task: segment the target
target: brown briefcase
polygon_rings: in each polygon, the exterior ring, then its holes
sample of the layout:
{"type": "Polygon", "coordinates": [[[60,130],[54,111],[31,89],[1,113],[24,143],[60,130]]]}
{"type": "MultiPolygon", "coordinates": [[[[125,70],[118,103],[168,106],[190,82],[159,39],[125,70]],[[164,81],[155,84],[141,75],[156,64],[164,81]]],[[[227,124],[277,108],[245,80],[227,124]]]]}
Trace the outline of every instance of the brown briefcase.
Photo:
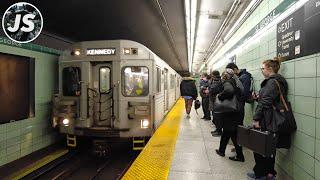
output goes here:
{"type": "Polygon", "coordinates": [[[262,131],[251,128],[253,127],[243,126],[238,126],[237,131],[237,138],[238,144],[248,148],[249,149],[261,155],[266,156],[271,156],[275,154],[276,150],[276,135],[267,131],[262,131]]]}

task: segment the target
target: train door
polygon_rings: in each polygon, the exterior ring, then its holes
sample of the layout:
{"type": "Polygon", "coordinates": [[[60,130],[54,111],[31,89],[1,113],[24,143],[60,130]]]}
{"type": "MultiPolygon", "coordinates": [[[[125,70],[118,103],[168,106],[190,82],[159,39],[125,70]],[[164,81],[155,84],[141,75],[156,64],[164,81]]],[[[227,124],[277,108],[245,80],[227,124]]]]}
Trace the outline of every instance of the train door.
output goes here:
{"type": "Polygon", "coordinates": [[[96,126],[112,127],[113,109],[113,105],[112,72],[112,67],[111,63],[100,63],[98,64],[93,64],[92,72],[93,84],[93,89],[95,90],[95,94],[94,98],[89,99],[89,101],[93,119],[93,125],[96,126]]]}
{"type": "Polygon", "coordinates": [[[164,71],[164,106],[165,106],[164,108],[165,112],[168,111],[169,97],[168,82],[168,69],[165,68],[164,71]]]}

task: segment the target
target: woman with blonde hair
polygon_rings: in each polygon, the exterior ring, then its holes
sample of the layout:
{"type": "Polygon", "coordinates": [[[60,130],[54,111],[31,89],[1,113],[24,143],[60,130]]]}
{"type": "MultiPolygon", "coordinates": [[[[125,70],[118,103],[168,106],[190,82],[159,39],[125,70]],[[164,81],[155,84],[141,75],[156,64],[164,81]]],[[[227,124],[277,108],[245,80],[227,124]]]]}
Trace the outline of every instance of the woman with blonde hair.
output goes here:
{"type": "MultiPolygon", "coordinates": [[[[262,82],[260,92],[259,90],[258,103],[253,118],[253,126],[258,129],[265,131],[275,132],[275,128],[271,126],[273,117],[273,107],[277,107],[280,103],[280,91],[287,102],[288,85],[284,77],[278,74],[280,67],[281,62],[279,58],[275,58],[274,60],[269,59],[262,62],[261,71],[265,78],[262,82]]],[[[264,179],[271,180],[275,179],[276,172],[274,168],[275,162],[275,154],[269,157],[267,156],[263,156],[257,153],[254,153],[255,165],[253,169],[254,173],[247,173],[248,177],[256,179],[264,179]]],[[[289,148],[290,144],[290,136],[286,136],[281,142],[277,141],[277,146],[289,148]]]]}

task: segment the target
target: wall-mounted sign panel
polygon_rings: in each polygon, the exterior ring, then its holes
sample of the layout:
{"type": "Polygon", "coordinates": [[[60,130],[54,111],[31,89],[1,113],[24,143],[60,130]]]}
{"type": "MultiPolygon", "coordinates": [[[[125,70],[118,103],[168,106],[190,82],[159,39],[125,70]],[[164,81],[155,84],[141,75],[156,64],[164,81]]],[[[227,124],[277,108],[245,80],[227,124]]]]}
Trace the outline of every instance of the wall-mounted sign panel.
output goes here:
{"type": "Polygon", "coordinates": [[[305,17],[304,24],[305,38],[304,47],[305,55],[308,55],[320,52],[320,44],[319,46],[320,40],[320,0],[312,0],[305,4],[304,11],[305,17]]]}
{"type": "Polygon", "coordinates": [[[303,45],[304,34],[303,27],[304,13],[304,9],[302,8],[292,14],[288,17],[281,21],[277,26],[277,56],[282,57],[284,57],[286,60],[291,59],[297,58],[303,55],[303,49],[304,43],[303,45]]]}
{"type": "Polygon", "coordinates": [[[284,58],[286,60],[294,59],[303,56],[305,56],[320,52],[320,48],[319,44],[320,40],[320,4],[320,0],[311,0],[281,22],[277,24],[277,55],[284,58]]]}

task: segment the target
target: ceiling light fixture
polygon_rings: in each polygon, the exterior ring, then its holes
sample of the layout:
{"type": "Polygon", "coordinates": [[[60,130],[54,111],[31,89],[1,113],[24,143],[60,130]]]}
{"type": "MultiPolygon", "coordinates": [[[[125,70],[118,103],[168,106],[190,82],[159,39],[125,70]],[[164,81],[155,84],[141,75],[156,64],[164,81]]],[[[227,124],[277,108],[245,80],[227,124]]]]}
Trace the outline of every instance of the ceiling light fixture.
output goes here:
{"type": "Polygon", "coordinates": [[[192,70],[192,59],[194,51],[193,51],[195,39],[195,29],[196,23],[197,5],[197,0],[185,0],[185,9],[186,27],[186,33],[188,52],[188,58],[189,72],[193,71],[192,70]]]}

